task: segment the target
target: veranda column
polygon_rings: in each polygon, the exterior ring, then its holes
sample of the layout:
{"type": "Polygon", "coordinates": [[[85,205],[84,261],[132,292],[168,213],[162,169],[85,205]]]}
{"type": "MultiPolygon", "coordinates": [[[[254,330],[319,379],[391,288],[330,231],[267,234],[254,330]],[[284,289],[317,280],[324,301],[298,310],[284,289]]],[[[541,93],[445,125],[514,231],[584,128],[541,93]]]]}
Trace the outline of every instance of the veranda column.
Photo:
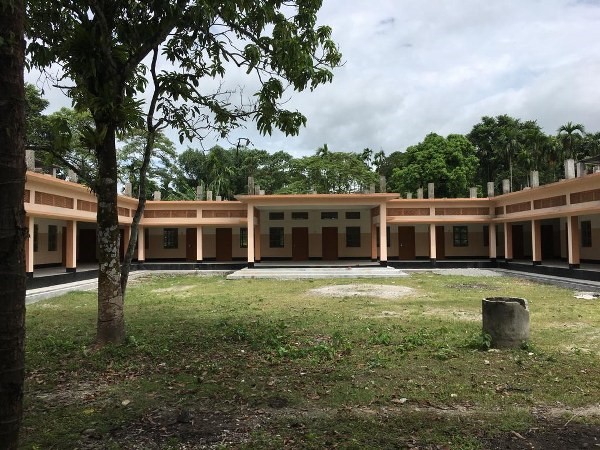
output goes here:
{"type": "Polygon", "coordinates": [[[377,229],[376,225],[372,221],[371,226],[371,258],[372,262],[377,260],[377,229]]]}
{"type": "Polygon", "coordinates": [[[568,255],[569,269],[576,269],[580,267],[580,236],[579,223],[578,216],[571,216],[567,218],[568,255]]]}
{"type": "Polygon", "coordinates": [[[430,252],[429,250],[430,258],[430,262],[435,263],[437,257],[436,236],[436,226],[434,223],[430,223],[432,224],[429,224],[429,237],[430,243],[429,241],[430,252]]]}
{"type": "Polygon", "coordinates": [[[143,263],[145,260],[145,227],[139,225],[138,230],[138,236],[137,255],[138,263],[143,263]]]}
{"type": "Polygon", "coordinates": [[[129,225],[125,225],[123,229],[124,229],[123,236],[123,242],[124,256],[127,251],[129,244],[131,236],[131,226],[129,225]]]}
{"type": "Polygon", "coordinates": [[[504,232],[505,260],[510,262],[513,258],[513,253],[512,230],[512,224],[508,222],[504,222],[504,232]]]}
{"type": "Polygon", "coordinates": [[[26,270],[27,277],[33,277],[34,267],[34,218],[30,216],[27,218],[28,236],[25,242],[26,270]]]}
{"type": "Polygon", "coordinates": [[[541,220],[532,220],[531,227],[532,225],[532,261],[533,265],[540,265],[542,261],[541,242],[541,220]]]}
{"type": "Polygon", "coordinates": [[[76,265],[77,243],[77,222],[73,220],[68,220],[66,230],[67,230],[66,245],[66,272],[76,272],[76,265]]]}
{"type": "Polygon", "coordinates": [[[201,226],[197,226],[196,229],[196,262],[198,263],[202,263],[203,261],[203,230],[201,226]]]}
{"type": "Polygon", "coordinates": [[[247,264],[249,268],[254,267],[255,259],[255,246],[254,223],[254,207],[250,203],[247,207],[247,234],[248,238],[247,253],[247,264]]]}
{"type": "Polygon", "coordinates": [[[497,249],[496,245],[497,239],[497,235],[496,224],[492,223],[488,225],[488,238],[489,252],[489,256],[490,260],[495,261],[497,258],[497,249]]]}
{"type": "Polygon", "coordinates": [[[380,237],[380,265],[387,265],[387,206],[384,202],[380,206],[380,225],[379,229],[380,237]]]}

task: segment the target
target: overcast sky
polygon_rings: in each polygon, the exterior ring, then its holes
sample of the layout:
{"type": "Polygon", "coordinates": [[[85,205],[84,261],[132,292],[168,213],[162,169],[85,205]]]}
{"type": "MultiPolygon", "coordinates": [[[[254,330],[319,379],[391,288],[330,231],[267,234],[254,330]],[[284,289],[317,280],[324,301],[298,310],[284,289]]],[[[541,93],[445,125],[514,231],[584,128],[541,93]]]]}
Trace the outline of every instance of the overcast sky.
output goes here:
{"type": "MultiPolygon", "coordinates": [[[[298,137],[286,137],[280,133],[264,137],[255,132],[253,123],[231,134],[229,141],[218,142],[228,148],[241,137],[249,138],[253,147],[274,151],[284,150],[296,156],[311,154],[326,142],[331,151],[359,151],[366,147],[389,154],[420,142],[429,131],[441,134],[466,133],[485,115],[493,116],[505,113],[526,120],[536,120],[546,133],[554,133],[559,126],[569,121],[581,123],[590,131],[600,131],[600,0],[440,0],[427,2],[420,0],[325,0],[318,21],[333,27],[333,38],[339,45],[345,65],[334,72],[333,83],[318,87],[316,91],[294,94],[287,107],[301,110],[309,120],[298,137]]],[[[69,105],[68,99],[46,88],[46,96],[51,102],[50,111],[69,105]]],[[[227,80],[234,86],[245,78],[234,74],[227,80]]],[[[209,137],[203,144],[208,149],[218,141],[209,137]]],[[[26,80],[39,84],[39,79],[31,73],[26,80]]],[[[186,143],[180,148],[201,146],[197,143],[186,143]]]]}

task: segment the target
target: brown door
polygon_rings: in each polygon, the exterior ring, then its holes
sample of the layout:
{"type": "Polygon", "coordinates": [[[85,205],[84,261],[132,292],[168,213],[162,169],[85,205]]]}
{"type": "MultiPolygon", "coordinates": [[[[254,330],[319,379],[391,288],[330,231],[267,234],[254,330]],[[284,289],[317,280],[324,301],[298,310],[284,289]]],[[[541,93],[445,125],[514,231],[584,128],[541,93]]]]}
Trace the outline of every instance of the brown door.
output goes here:
{"type": "Polygon", "coordinates": [[[513,253],[513,259],[524,259],[524,242],[523,225],[512,225],[512,231],[513,253]]]}
{"type": "Polygon", "coordinates": [[[96,239],[96,229],[78,229],[78,262],[87,263],[96,262],[96,250],[97,246],[96,239]]]}
{"type": "Polygon", "coordinates": [[[308,232],[308,227],[293,227],[292,230],[292,260],[297,261],[305,261],[309,259],[308,232]]]}
{"type": "Polygon", "coordinates": [[[216,228],[216,261],[232,261],[232,228],[216,228]]]}
{"type": "Polygon", "coordinates": [[[196,249],[197,245],[197,235],[196,228],[186,228],[186,260],[195,262],[197,257],[197,253],[196,249]]]}
{"type": "Polygon", "coordinates": [[[61,262],[62,266],[66,267],[66,263],[67,243],[67,229],[66,227],[62,227],[62,240],[61,244],[62,254],[61,262]]]}
{"type": "Polygon", "coordinates": [[[546,225],[541,225],[541,243],[542,259],[551,259],[555,257],[554,248],[554,240],[553,225],[548,224],[546,225]]]}
{"type": "Polygon", "coordinates": [[[440,260],[445,258],[445,230],[444,226],[436,226],[436,259],[440,260]]]}
{"type": "Polygon", "coordinates": [[[399,251],[399,259],[404,260],[412,260],[416,259],[415,236],[415,227],[411,226],[399,226],[398,229],[399,251]]]}
{"type": "Polygon", "coordinates": [[[338,260],[338,231],[337,227],[322,227],[322,260],[338,260]]]}

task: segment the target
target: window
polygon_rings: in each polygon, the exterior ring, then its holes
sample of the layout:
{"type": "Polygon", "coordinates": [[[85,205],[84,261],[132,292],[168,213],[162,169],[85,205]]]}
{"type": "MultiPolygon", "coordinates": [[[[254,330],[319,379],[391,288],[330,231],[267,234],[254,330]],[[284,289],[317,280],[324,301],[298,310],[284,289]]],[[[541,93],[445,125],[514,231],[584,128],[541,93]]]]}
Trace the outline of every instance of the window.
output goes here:
{"type": "Polygon", "coordinates": [[[240,248],[248,248],[248,229],[246,228],[240,228],[240,248]]]}
{"type": "Polygon", "coordinates": [[[269,240],[270,248],[284,248],[284,227],[270,227],[269,230],[269,240]]]}
{"type": "Polygon", "coordinates": [[[56,251],[57,249],[57,226],[55,225],[49,225],[48,228],[48,251],[56,251]]]}
{"type": "Polygon", "coordinates": [[[361,247],[361,232],[360,227],[346,227],[346,247],[361,247]]]}
{"type": "Polygon", "coordinates": [[[356,211],[347,211],[345,214],[345,218],[348,219],[360,219],[360,212],[356,211]]]}
{"type": "Polygon", "coordinates": [[[469,245],[468,238],[468,226],[453,226],[453,243],[454,247],[466,247],[469,245]]]}
{"type": "Polygon", "coordinates": [[[164,228],[163,233],[163,249],[178,249],[178,228],[164,228]]]}
{"type": "Polygon", "coordinates": [[[33,248],[34,252],[38,252],[39,238],[39,228],[37,224],[34,224],[33,237],[33,248]]]}
{"type": "Polygon", "coordinates": [[[489,227],[488,225],[484,225],[483,228],[483,246],[485,247],[489,247],[489,227]]]}
{"type": "Polygon", "coordinates": [[[308,220],[308,212],[292,212],[291,215],[292,219],[295,220],[308,220]]]}
{"type": "Polygon", "coordinates": [[[591,221],[582,221],[581,224],[581,246],[584,247],[592,247],[592,234],[591,221]]]}
{"type": "MultiPolygon", "coordinates": [[[[386,233],[387,247],[391,247],[391,231],[389,226],[387,226],[386,229],[386,233]]],[[[379,227],[376,227],[376,235],[377,247],[380,247],[380,240],[379,227]]]]}
{"type": "Polygon", "coordinates": [[[321,219],[324,220],[331,220],[338,219],[338,213],[336,212],[321,212],[321,219]]]}
{"type": "Polygon", "coordinates": [[[270,212],[269,215],[269,220],[284,220],[284,213],[282,212],[270,212]]]}

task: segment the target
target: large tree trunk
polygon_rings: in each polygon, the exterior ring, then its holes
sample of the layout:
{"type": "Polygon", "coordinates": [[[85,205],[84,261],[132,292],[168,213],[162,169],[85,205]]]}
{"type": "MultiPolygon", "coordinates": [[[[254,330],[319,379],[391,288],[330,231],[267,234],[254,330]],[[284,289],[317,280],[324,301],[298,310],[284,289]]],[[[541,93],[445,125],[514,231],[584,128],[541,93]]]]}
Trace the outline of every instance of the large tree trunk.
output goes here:
{"type": "Polygon", "coordinates": [[[23,36],[24,18],[23,0],[0,0],[0,207],[0,446],[4,449],[17,449],[18,435],[22,414],[24,367],[25,307],[25,261],[24,244],[26,235],[24,207],[25,161],[24,141],[25,137],[24,112],[24,40],[23,36]]]}
{"type": "Polygon", "coordinates": [[[103,345],[109,343],[119,344],[125,339],[125,327],[123,305],[123,296],[121,286],[121,274],[119,258],[119,232],[117,202],[117,166],[115,140],[115,127],[111,124],[104,124],[96,122],[97,130],[107,129],[106,135],[97,149],[98,175],[96,190],[98,205],[97,212],[99,265],[98,288],[98,315],[96,345],[103,345]]]}

